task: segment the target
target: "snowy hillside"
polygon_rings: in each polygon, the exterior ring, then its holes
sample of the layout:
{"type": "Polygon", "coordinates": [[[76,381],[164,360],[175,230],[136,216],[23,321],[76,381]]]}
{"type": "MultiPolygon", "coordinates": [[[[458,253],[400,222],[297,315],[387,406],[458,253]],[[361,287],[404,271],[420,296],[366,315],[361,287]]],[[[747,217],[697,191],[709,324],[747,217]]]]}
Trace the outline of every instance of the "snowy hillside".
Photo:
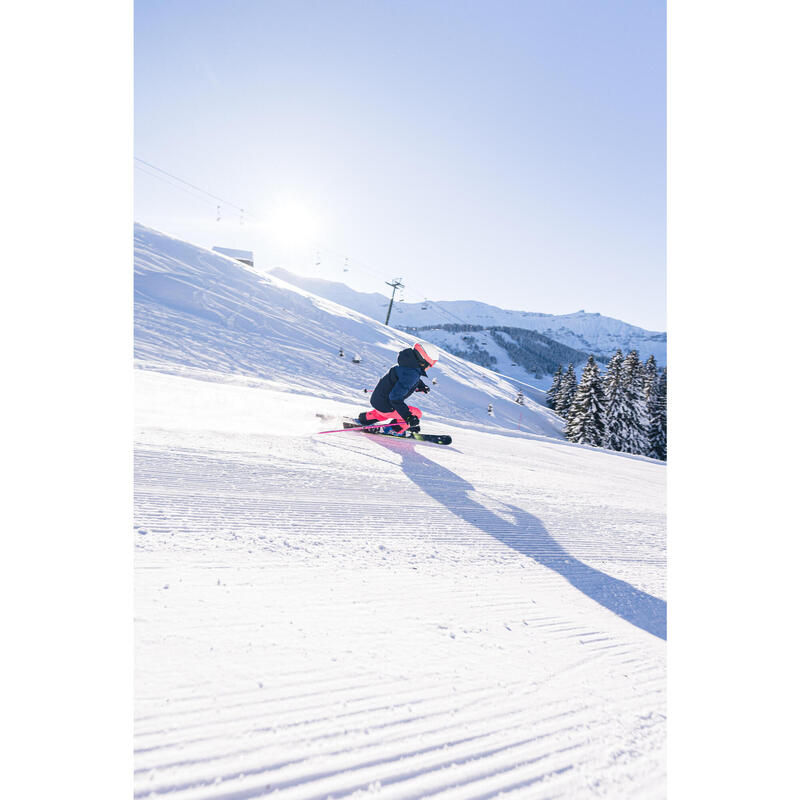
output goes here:
{"type": "MultiPolygon", "coordinates": [[[[323,398],[350,401],[351,414],[368,407],[368,398],[378,379],[396,362],[397,351],[414,343],[413,337],[271,276],[266,277],[238,261],[136,225],[135,230],[135,357],[139,366],[171,369],[186,374],[199,370],[217,373],[219,380],[257,379],[323,398]],[[358,365],[352,362],[356,354],[362,359],[358,365]]],[[[561,437],[563,423],[551,411],[533,402],[523,407],[514,402],[518,388],[491,371],[445,353],[431,377],[438,381],[424,403],[426,415],[561,437]],[[486,413],[491,402],[495,415],[486,413]]],[[[525,396],[541,402],[543,393],[528,389],[525,396]]]]}
{"type": "MultiPolygon", "coordinates": [[[[666,333],[646,330],[597,313],[587,313],[583,310],[570,314],[561,315],[501,309],[481,302],[469,301],[428,301],[421,303],[400,302],[392,309],[392,323],[400,327],[438,326],[461,323],[485,327],[506,326],[538,331],[567,346],[599,356],[611,356],[618,348],[626,352],[636,348],[643,362],[653,354],[660,366],[666,365],[666,333]]],[[[272,274],[324,297],[333,299],[376,319],[385,319],[388,299],[379,294],[365,294],[357,292],[340,283],[298,276],[278,268],[272,274]]]]}
{"type": "Polygon", "coordinates": [[[538,406],[522,408],[503,396],[515,387],[487,370],[445,355],[433,393],[420,398],[424,428],[453,435],[450,447],[351,432],[319,434],[366,404],[362,386],[380,376],[409,337],[371,319],[209,251],[137,226],[135,232],[136,415],[134,524],[135,568],[135,796],[203,800],[279,797],[289,800],[352,798],[471,800],[506,796],[522,800],[665,797],[665,464],[567,443],[553,414],[538,406]],[[494,419],[485,414],[488,397],[499,411],[494,419]]]}

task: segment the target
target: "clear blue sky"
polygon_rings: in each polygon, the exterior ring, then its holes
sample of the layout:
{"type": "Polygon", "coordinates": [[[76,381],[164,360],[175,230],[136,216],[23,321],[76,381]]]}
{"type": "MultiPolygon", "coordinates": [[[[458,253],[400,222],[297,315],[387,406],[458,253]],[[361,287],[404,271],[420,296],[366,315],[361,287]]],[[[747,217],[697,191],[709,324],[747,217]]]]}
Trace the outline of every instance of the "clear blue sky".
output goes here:
{"type": "Polygon", "coordinates": [[[595,311],[655,330],[665,330],[666,17],[662,0],[545,0],[468,2],[364,0],[225,0],[137,0],[135,7],[135,156],[247,209],[244,226],[225,204],[218,223],[216,202],[139,167],[135,173],[135,220],[199,244],[253,249],[260,266],[283,265],[298,272],[347,282],[361,290],[379,290],[382,280],[404,278],[407,299],[476,299],[503,307],[553,313],[595,311]]]}

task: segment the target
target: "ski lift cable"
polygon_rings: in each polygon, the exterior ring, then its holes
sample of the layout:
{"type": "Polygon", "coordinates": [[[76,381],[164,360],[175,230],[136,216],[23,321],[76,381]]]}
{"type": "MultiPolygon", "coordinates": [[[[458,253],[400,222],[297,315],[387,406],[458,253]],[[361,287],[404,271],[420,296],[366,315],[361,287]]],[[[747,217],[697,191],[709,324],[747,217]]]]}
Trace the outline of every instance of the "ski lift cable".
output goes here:
{"type": "MultiPolygon", "coordinates": [[[[219,209],[219,202],[236,209],[239,213],[241,223],[245,216],[256,222],[262,222],[262,220],[247,211],[240,205],[212,193],[166,170],[134,155],[134,160],[139,163],[133,165],[142,172],[167,184],[185,192],[191,196],[214,205],[219,209]]],[[[373,270],[364,263],[338,252],[322,242],[317,241],[312,243],[317,251],[316,262],[320,262],[320,253],[324,252],[330,255],[344,259],[347,272],[355,268],[383,281],[385,276],[373,270]]]]}
{"type": "Polygon", "coordinates": [[[203,202],[208,203],[219,208],[219,202],[198,194],[192,190],[177,184],[167,178],[149,171],[135,164],[135,168],[139,170],[140,172],[164,183],[174,188],[184,192],[194,198],[203,202]]]}
{"type": "MultiPolygon", "coordinates": [[[[172,186],[177,189],[181,189],[196,198],[210,202],[206,197],[214,200],[236,209],[240,216],[240,224],[244,224],[245,216],[256,222],[262,221],[237,204],[220,197],[165,170],[138,157],[134,156],[134,160],[139,163],[135,166],[143,172],[172,186]],[[166,180],[159,175],[143,169],[140,164],[184,185],[177,185],[166,180]],[[201,193],[204,197],[200,197],[184,188],[184,186],[201,193]]],[[[347,270],[355,269],[366,273],[384,283],[384,276],[357,259],[339,253],[321,242],[316,241],[314,245],[318,251],[324,251],[334,256],[345,259],[347,266],[347,270]]],[[[436,307],[440,312],[461,324],[466,325],[470,324],[452,312],[439,306],[436,301],[432,301],[427,298],[423,300],[415,299],[417,294],[405,292],[412,302],[421,302],[427,305],[436,307]]],[[[406,283],[403,288],[409,288],[406,283]]]]}
{"type": "Polygon", "coordinates": [[[134,160],[147,167],[165,175],[205,195],[234,208],[242,215],[246,215],[252,219],[258,221],[257,218],[252,215],[239,205],[211,193],[169,172],[138,157],[134,156],[134,160]]]}
{"type": "MultiPolygon", "coordinates": [[[[191,186],[183,185],[176,183],[168,177],[150,171],[137,164],[134,167],[143,174],[160,181],[173,188],[183,192],[196,200],[209,204],[215,208],[215,218],[218,223],[223,217],[221,204],[210,196],[205,196],[197,193],[191,186]]],[[[241,214],[242,210],[237,206],[232,206],[240,211],[240,224],[245,224],[241,214]]]]}
{"type": "MultiPolygon", "coordinates": [[[[439,306],[436,302],[427,298],[421,299],[413,292],[404,291],[406,298],[404,301],[421,302],[435,307],[443,314],[454,320],[459,324],[468,325],[470,324],[452,312],[439,306]]],[[[384,281],[384,276],[372,269],[362,262],[347,256],[349,269],[352,271],[354,269],[368,274],[372,277],[384,281]]],[[[324,251],[335,257],[344,258],[344,256],[320,242],[316,242],[317,249],[324,251]]],[[[405,284],[405,289],[408,289],[408,284],[405,284]]]]}
{"type": "MultiPolygon", "coordinates": [[[[134,156],[134,160],[145,166],[206,196],[236,209],[242,216],[246,215],[255,221],[260,222],[260,220],[239,205],[216,195],[157,166],[138,157],[134,156]]],[[[321,242],[315,242],[316,249],[344,259],[348,269],[353,269],[354,265],[358,269],[365,272],[383,281],[385,276],[377,272],[358,260],[338,252],[321,242]]],[[[160,176],[143,170],[137,166],[140,170],[156,178],[163,180],[160,176]]],[[[174,188],[182,188],[180,185],[174,188]]]]}

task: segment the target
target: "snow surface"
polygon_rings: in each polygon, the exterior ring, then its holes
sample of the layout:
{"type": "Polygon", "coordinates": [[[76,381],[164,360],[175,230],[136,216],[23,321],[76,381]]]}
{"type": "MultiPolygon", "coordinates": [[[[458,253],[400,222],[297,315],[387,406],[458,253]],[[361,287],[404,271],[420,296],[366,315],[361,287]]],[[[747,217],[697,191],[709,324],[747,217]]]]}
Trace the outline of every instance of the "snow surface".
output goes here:
{"type": "Polygon", "coordinates": [[[489,371],[445,355],[434,391],[420,398],[424,430],[451,433],[455,443],[447,447],[352,432],[319,434],[365,406],[362,384],[378,378],[407,339],[402,334],[225,257],[136,226],[135,631],[135,796],[182,798],[475,798],[660,798],[665,796],[665,588],[664,464],[650,460],[565,443],[558,419],[539,405],[522,409],[502,394],[514,388],[489,371]],[[495,404],[495,419],[485,415],[486,398],[495,404]]]}

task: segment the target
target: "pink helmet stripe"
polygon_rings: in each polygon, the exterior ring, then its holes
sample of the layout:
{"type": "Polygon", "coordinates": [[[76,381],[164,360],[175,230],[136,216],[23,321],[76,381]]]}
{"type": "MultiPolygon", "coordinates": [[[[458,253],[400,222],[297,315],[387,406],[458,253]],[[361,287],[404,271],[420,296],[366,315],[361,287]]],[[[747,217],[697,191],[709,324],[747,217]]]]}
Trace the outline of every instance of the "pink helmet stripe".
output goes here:
{"type": "Polygon", "coordinates": [[[432,366],[437,363],[439,355],[438,350],[432,346],[428,346],[426,352],[425,346],[421,343],[415,343],[414,348],[430,366],[432,366]]]}

